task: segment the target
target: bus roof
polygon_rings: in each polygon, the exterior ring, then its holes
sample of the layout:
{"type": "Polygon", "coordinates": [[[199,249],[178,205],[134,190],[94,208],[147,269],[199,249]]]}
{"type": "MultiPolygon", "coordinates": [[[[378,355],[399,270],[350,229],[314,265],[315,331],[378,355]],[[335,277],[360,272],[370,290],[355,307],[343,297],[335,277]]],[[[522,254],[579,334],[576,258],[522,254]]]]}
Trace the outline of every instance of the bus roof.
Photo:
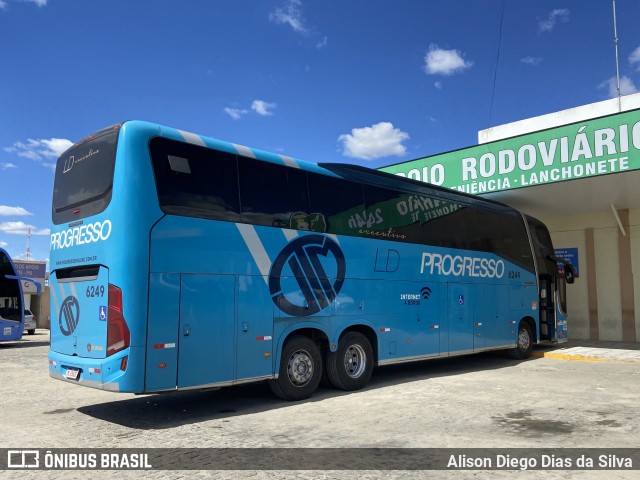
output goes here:
{"type": "MultiPolygon", "coordinates": [[[[288,166],[304,170],[342,178],[364,184],[395,189],[411,193],[435,196],[443,200],[474,205],[497,210],[518,212],[517,210],[503,203],[493,200],[447,188],[357,165],[331,162],[317,164],[295,158],[220,140],[215,138],[192,133],[150,122],[135,120],[130,120],[108,127],[108,129],[119,128],[127,124],[128,127],[150,127],[157,129],[159,136],[164,136],[170,138],[178,138],[189,143],[210,148],[218,149],[244,156],[254,157],[260,160],[288,166]]],[[[98,133],[107,129],[102,129],[98,133]]]]}

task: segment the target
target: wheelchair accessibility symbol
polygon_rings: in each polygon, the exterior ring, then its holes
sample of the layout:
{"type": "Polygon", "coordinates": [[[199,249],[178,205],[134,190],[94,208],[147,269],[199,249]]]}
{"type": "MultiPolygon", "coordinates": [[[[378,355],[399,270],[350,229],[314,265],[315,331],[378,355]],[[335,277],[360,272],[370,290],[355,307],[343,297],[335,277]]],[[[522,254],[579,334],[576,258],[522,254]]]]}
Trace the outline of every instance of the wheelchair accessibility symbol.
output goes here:
{"type": "Polygon", "coordinates": [[[107,319],[107,307],[105,306],[100,306],[99,309],[99,320],[102,321],[106,321],[107,319]]]}
{"type": "Polygon", "coordinates": [[[459,295],[458,298],[458,303],[459,305],[463,305],[464,303],[464,297],[463,295],[459,295]]]}

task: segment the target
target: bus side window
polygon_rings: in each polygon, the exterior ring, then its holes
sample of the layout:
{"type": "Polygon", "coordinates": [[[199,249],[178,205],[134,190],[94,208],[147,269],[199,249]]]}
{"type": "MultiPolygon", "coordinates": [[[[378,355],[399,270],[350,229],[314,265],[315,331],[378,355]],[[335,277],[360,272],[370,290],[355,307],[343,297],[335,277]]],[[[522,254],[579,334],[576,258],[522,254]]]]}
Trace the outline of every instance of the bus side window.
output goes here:
{"type": "Polygon", "coordinates": [[[327,233],[343,235],[358,235],[358,224],[363,222],[362,217],[364,209],[364,201],[361,185],[337,178],[317,174],[309,172],[308,177],[308,182],[310,202],[310,210],[312,214],[321,214],[325,221],[327,233]]]}
{"type": "Polygon", "coordinates": [[[244,157],[239,157],[240,188],[241,202],[241,218],[243,222],[259,225],[286,228],[293,228],[294,214],[299,213],[308,214],[309,208],[306,172],[302,170],[279,165],[244,157]]]}
{"type": "Polygon", "coordinates": [[[237,176],[236,156],[230,153],[217,151],[202,147],[158,137],[151,140],[150,149],[160,206],[164,213],[202,218],[231,221],[239,221],[239,200],[237,176]]]}
{"type": "Polygon", "coordinates": [[[421,243],[420,212],[415,206],[420,204],[415,195],[385,188],[368,185],[364,185],[364,193],[367,218],[366,230],[369,236],[376,236],[380,238],[413,243],[421,243]]]}

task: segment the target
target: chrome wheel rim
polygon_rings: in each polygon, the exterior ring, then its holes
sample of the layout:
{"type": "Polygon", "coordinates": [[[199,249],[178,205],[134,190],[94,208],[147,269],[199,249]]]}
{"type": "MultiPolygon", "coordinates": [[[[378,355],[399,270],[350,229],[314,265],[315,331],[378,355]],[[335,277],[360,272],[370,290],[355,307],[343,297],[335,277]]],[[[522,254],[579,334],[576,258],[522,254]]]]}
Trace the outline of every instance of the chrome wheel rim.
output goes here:
{"type": "Polygon", "coordinates": [[[531,342],[529,334],[527,330],[523,328],[524,329],[520,329],[518,339],[518,345],[520,349],[520,350],[525,351],[529,349],[531,342]]]}
{"type": "Polygon", "coordinates": [[[313,378],[314,372],[313,360],[308,352],[303,350],[297,350],[290,356],[287,367],[287,371],[288,377],[293,385],[297,387],[302,387],[309,383],[312,378],[313,378]]]}
{"type": "Polygon", "coordinates": [[[346,374],[351,378],[358,378],[365,372],[367,359],[363,348],[359,345],[355,344],[348,347],[345,352],[344,361],[344,366],[346,374]]]}

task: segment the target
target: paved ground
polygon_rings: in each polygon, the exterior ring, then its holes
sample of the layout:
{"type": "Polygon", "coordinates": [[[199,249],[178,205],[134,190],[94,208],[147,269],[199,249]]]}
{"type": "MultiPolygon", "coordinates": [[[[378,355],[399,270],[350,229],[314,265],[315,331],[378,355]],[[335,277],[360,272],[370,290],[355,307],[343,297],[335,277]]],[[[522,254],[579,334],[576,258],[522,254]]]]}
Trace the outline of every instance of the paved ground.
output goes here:
{"type": "MultiPolygon", "coordinates": [[[[143,396],[112,393],[69,385],[49,378],[47,371],[48,331],[39,329],[36,334],[10,344],[0,344],[0,395],[4,414],[0,420],[0,448],[212,447],[329,447],[482,448],[640,447],[640,362],[618,363],[616,357],[634,360],[630,349],[608,348],[606,361],[569,361],[557,358],[536,358],[520,362],[493,353],[375,369],[370,385],[363,391],[348,393],[322,388],[310,400],[291,404],[274,398],[265,383],[212,391],[143,396]]],[[[210,478],[408,478],[511,477],[578,478],[640,478],[640,470],[607,472],[561,471],[533,472],[494,471],[486,472],[325,471],[129,472],[90,472],[90,478],[210,478]]],[[[28,477],[49,478],[89,478],[87,472],[29,472],[28,477]]],[[[596,345],[564,345],[576,359],[575,348],[599,349],[596,345]]],[[[546,349],[537,353],[566,355],[561,349],[546,349]]],[[[599,354],[592,350],[583,356],[586,360],[599,354]]]]}

